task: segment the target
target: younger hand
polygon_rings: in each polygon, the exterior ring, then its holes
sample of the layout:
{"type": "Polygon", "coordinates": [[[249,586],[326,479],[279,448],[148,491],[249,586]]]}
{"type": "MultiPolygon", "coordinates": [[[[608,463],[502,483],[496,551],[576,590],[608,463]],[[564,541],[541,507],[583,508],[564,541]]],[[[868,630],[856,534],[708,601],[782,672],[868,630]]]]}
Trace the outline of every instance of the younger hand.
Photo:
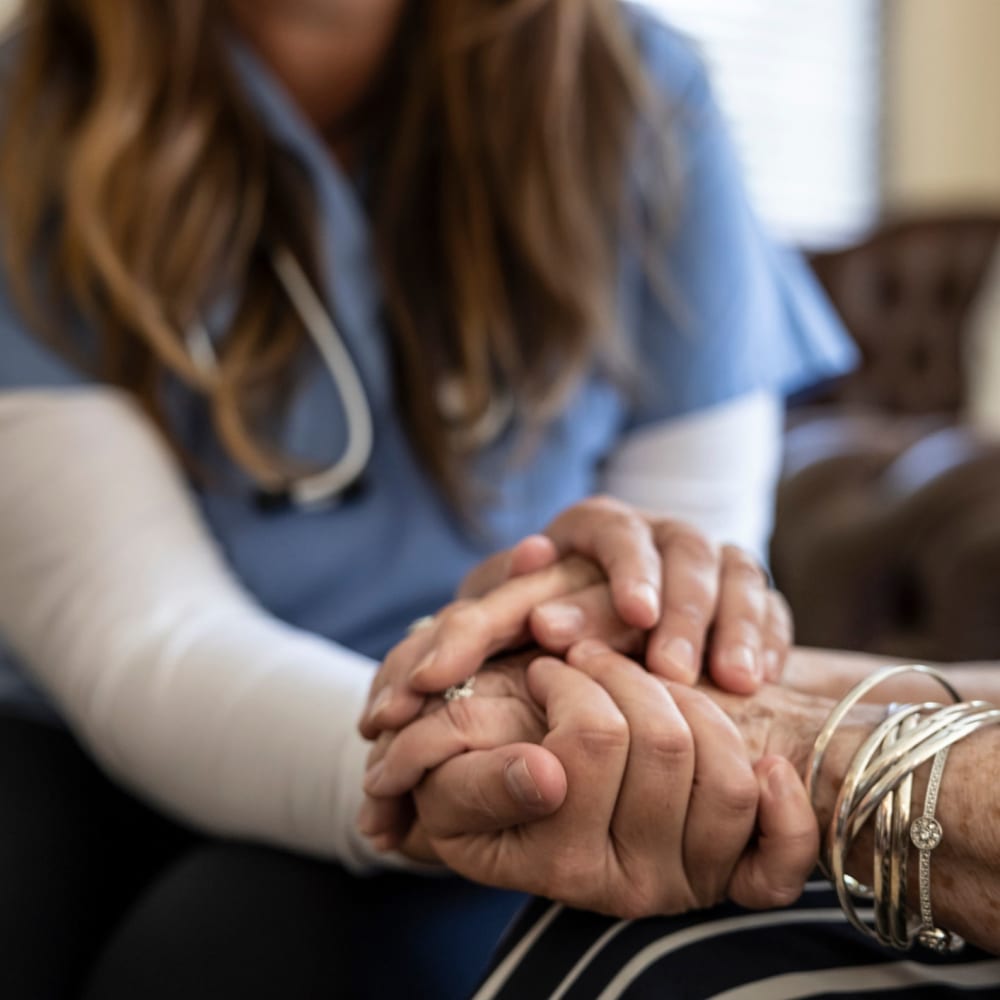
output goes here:
{"type": "Polygon", "coordinates": [[[747,906],[782,906],[796,897],[815,860],[818,839],[813,814],[798,777],[787,761],[767,756],[752,767],[741,737],[731,721],[702,692],[663,682],[607,648],[584,643],[569,655],[574,666],[551,658],[536,659],[527,670],[530,691],[545,711],[548,730],[542,746],[561,763],[566,775],[566,800],[552,816],[502,830],[488,823],[460,834],[437,824],[438,800],[454,787],[496,788],[497,767],[535,767],[518,746],[460,754],[426,776],[414,795],[428,845],[451,868],[477,881],[544,895],[578,907],[629,917],[680,912],[714,903],[726,895],[747,906]]]}

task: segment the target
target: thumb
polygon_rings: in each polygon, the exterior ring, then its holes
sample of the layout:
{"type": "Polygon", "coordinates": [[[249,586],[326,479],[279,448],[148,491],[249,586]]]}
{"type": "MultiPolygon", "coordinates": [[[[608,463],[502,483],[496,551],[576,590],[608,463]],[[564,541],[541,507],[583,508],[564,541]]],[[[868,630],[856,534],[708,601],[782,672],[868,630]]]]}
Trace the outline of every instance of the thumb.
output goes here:
{"type": "Polygon", "coordinates": [[[456,596],[461,599],[480,598],[514,577],[525,575],[550,566],[558,559],[558,552],[552,541],[544,535],[529,535],[511,548],[495,554],[474,567],[466,576],[459,587],[456,596]]]}
{"type": "Polygon", "coordinates": [[[754,768],[760,787],[757,823],[758,837],[739,861],[729,884],[729,895],[734,902],[751,909],[775,908],[789,905],[797,899],[817,861],[819,842],[817,822],[804,786],[793,766],[784,757],[763,757],[754,768]]]}
{"type": "Polygon", "coordinates": [[[433,838],[447,838],[475,834],[491,833],[548,816],[561,806],[567,791],[566,775],[561,763],[549,750],[535,744],[510,744],[493,750],[470,751],[452,758],[428,774],[414,793],[418,818],[433,838]]]}

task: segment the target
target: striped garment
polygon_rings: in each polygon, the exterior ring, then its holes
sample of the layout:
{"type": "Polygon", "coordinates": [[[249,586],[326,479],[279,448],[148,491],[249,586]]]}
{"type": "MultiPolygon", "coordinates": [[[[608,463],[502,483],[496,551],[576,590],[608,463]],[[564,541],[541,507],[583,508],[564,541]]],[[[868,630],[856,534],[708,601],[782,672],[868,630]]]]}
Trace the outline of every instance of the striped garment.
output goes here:
{"type": "Polygon", "coordinates": [[[794,906],[776,911],[748,911],[731,904],[684,916],[625,921],[574,910],[540,899],[531,903],[506,936],[490,973],[474,996],[474,1000],[647,1000],[789,1000],[807,997],[867,997],[888,993],[905,998],[1000,997],[1000,959],[969,946],[955,957],[940,957],[918,947],[907,953],[890,951],[863,937],[845,922],[829,882],[812,882],[794,906]]]}

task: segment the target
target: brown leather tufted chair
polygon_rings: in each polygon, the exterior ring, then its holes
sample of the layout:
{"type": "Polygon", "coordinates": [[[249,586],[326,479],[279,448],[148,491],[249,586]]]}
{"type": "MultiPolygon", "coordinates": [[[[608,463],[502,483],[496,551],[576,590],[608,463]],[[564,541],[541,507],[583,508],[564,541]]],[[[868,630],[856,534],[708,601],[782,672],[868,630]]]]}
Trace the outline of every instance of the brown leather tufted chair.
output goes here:
{"type": "Polygon", "coordinates": [[[889,224],[856,246],[812,257],[812,265],[863,352],[860,367],[814,402],[791,412],[771,555],[774,577],[793,607],[799,642],[933,659],[1000,658],[1000,445],[982,440],[959,420],[967,398],[963,366],[968,315],[1000,240],[1000,216],[912,219],[889,224]]]}
{"type": "Polygon", "coordinates": [[[891,413],[958,413],[965,401],[965,383],[962,368],[966,317],[987,272],[1000,232],[1000,216],[961,216],[901,220],[884,226],[860,244],[842,250],[812,255],[811,265],[860,348],[863,360],[859,368],[838,385],[828,401],[846,404],[866,404],[891,413]]]}

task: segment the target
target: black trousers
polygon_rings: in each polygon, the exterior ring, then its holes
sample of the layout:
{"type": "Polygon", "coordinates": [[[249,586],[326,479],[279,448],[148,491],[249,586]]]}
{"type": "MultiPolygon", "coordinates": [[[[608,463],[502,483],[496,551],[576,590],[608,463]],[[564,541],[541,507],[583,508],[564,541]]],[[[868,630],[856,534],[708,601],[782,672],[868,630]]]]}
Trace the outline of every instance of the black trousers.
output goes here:
{"type": "Polygon", "coordinates": [[[491,949],[522,900],[513,894],[497,893],[456,880],[390,875],[358,880],[337,866],[269,848],[208,839],[146,806],[107,779],[66,731],[0,708],[0,996],[6,1000],[210,1000],[332,1000],[337,997],[461,997],[467,995],[487,963],[491,949]]]}

